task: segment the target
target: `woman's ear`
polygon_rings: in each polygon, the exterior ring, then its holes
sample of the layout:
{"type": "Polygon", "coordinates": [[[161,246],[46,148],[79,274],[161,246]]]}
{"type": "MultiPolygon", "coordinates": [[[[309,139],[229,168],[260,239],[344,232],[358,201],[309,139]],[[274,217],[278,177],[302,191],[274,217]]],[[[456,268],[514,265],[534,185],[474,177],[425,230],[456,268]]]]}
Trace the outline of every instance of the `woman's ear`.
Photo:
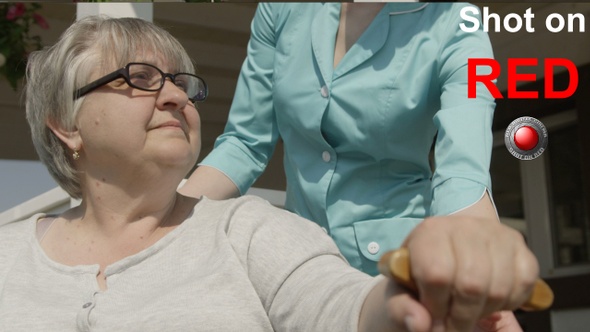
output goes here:
{"type": "Polygon", "coordinates": [[[55,122],[51,120],[47,120],[46,124],[50,129],[53,133],[56,136],[66,145],[72,150],[76,151],[80,149],[82,145],[82,141],[79,130],[76,126],[72,129],[65,129],[62,125],[55,122]]]}

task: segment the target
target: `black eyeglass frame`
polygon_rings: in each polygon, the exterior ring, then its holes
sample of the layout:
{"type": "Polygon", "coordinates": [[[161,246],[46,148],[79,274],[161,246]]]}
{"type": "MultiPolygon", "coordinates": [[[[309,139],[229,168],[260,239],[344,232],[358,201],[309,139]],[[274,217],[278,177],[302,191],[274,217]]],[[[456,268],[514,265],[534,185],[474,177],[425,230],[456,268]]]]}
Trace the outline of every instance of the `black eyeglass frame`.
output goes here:
{"type": "Polygon", "coordinates": [[[100,78],[76,90],[73,96],[74,100],[79,98],[104,85],[109,83],[119,78],[123,78],[130,87],[144,91],[148,91],[153,92],[161,90],[163,88],[166,78],[170,78],[175,85],[176,76],[181,75],[188,75],[197,78],[202,84],[203,88],[197,95],[197,96],[201,95],[201,91],[204,91],[203,97],[199,99],[189,96],[189,99],[192,103],[204,101],[208,95],[208,87],[205,81],[200,77],[190,73],[179,73],[173,74],[164,72],[155,66],[150,64],[137,62],[131,62],[124,67],[119,69],[100,78]],[[155,89],[140,87],[132,83],[129,74],[129,67],[132,65],[145,65],[156,69],[162,76],[159,87],[155,89]]]}

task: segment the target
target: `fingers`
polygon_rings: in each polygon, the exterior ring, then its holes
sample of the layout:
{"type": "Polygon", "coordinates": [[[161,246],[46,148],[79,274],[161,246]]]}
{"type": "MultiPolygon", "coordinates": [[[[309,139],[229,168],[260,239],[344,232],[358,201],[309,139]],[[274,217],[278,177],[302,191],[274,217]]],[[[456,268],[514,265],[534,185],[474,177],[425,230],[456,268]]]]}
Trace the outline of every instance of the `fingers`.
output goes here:
{"type": "Polygon", "coordinates": [[[480,319],[477,323],[475,331],[478,332],[494,332],[497,330],[498,324],[502,319],[502,313],[500,312],[494,312],[494,313],[486,317],[480,319]]]}
{"type": "Polygon", "coordinates": [[[539,267],[538,262],[532,252],[528,250],[519,250],[515,256],[515,264],[514,268],[515,272],[515,278],[513,290],[504,309],[507,310],[514,310],[524,302],[530,298],[531,294],[539,273],[539,267]]]}
{"type": "Polygon", "coordinates": [[[490,286],[488,291],[486,304],[483,310],[483,315],[487,315],[511,306],[509,299],[513,293],[513,289],[517,274],[515,272],[514,251],[511,242],[507,244],[502,244],[504,248],[497,248],[493,244],[490,248],[491,251],[497,252],[491,256],[491,271],[490,286]]]}
{"type": "Polygon", "coordinates": [[[410,293],[404,288],[398,286],[395,282],[390,279],[384,279],[371,290],[366,299],[360,314],[358,331],[385,331],[408,332],[431,332],[431,319],[428,310],[410,293]]]}
{"type": "Polygon", "coordinates": [[[395,331],[422,332],[430,331],[431,324],[431,320],[429,312],[414,298],[408,294],[400,294],[391,298],[388,304],[388,306],[392,321],[395,322],[395,331]]]}
{"type": "Polygon", "coordinates": [[[448,314],[452,292],[452,288],[455,279],[456,265],[455,253],[450,240],[450,236],[446,232],[436,231],[438,225],[432,225],[432,219],[426,219],[419,227],[424,231],[420,232],[412,233],[407,244],[410,255],[410,266],[412,274],[420,295],[420,301],[430,313],[434,322],[444,321],[448,314]]]}
{"type": "Polygon", "coordinates": [[[498,223],[454,216],[453,218],[443,217],[430,218],[424,221],[408,238],[405,243],[410,253],[410,266],[413,277],[419,291],[419,300],[429,312],[433,321],[433,331],[471,331],[481,318],[501,310],[514,310],[528,299],[538,274],[538,265],[534,256],[527,247],[519,233],[498,223]]]}
{"type": "Polygon", "coordinates": [[[521,332],[523,331],[519,324],[514,315],[511,311],[504,311],[500,312],[496,312],[489,316],[481,319],[478,322],[476,328],[473,332],[521,332]]]}
{"type": "Polygon", "coordinates": [[[489,252],[488,246],[486,242],[479,241],[476,237],[471,237],[459,242],[453,242],[457,269],[456,270],[451,303],[446,323],[449,331],[468,331],[475,325],[477,321],[485,312],[487,306],[488,294],[492,282],[493,268],[493,260],[489,252]]]}
{"type": "Polygon", "coordinates": [[[486,307],[486,301],[492,278],[493,265],[486,240],[482,242],[479,236],[461,238],[460,241],[455,240],[456,235],[437,225],[440,220],[432,219],[424,222],[424,229],[408,244],[415,248],[409,248],[411,257],[412,269],[420,294],[420,300],[429,311],[435,323],[434,331],[441,330],[454,331],[468,331],[474,326],[486,307]]]}
{"type": "Polygon", "coordinates": [[[499,241],[492,243],[490,250],[496,253],[492,256],[493,262],[493,275],[491,284],[487,296],[486,306],[484,309],[484,316],[493,312],[503,310],[514,310],[530,298],[531,293],[539,272],[538,264],[536,259],[532,253],[527,247],[521,234],[511,229],[506,228],[503,232],[503,241],[499,241]]]}

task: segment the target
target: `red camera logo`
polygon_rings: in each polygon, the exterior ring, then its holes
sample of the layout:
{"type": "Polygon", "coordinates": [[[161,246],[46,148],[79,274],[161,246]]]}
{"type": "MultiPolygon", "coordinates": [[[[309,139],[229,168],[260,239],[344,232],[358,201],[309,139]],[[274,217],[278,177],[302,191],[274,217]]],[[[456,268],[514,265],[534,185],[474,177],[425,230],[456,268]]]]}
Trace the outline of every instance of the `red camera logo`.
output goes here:
{"type": "Polygon", "coordinates": [[[548,134],[546,129],[542,122],[532,117],[521,117],[513,121],[506,129],[504,138],[507,149],[513,156],[521,160],[531,160],[536,158],[544,152],[548,143],[548,134]]]}

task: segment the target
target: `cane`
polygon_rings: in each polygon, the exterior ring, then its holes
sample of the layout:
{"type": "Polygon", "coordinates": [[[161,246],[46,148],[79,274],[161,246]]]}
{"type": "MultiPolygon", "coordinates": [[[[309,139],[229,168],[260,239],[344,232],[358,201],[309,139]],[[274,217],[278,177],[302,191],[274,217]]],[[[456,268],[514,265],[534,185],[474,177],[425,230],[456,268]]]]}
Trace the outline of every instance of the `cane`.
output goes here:
{"type": "MultiPolygon", "coordinates": [[[[401,248],[396,250],[386,252],[380,259],[378,264],[378,268],[381,274],[394,279],[397,283],[415,292],[419,291],[411,275],[409,253],[408,248],[401,248]]],[[[542,279],[537,279],[530,298],[519,308],[526,311],[537,311],[544,310],[550,307],[553,301],[554,297],[552,290],[542,279]]]]}

